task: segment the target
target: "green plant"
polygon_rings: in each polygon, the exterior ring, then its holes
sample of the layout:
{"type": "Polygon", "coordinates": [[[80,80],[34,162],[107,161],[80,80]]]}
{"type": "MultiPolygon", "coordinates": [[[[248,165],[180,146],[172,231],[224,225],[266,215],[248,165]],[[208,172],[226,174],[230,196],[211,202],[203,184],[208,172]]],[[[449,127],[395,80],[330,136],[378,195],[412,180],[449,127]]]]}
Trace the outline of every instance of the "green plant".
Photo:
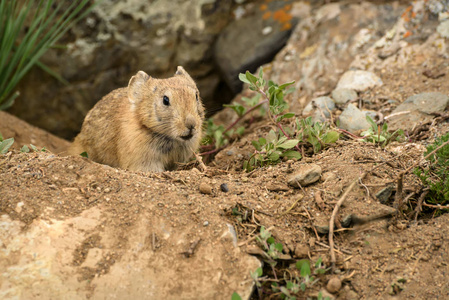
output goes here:
{"type": "MultiPolygon", "coordinates": [[[[429,188],[429,191],[426,196],[426,201],[433,204],[438,205],[449,204],[449,144],[446,144],[427,159],[430,164],[426,167],[419,167],[415,168],[414,172],[419,178],[423,184],[429,188]]],[[[448,133],[440,137],[436,138],[435,142],[427,147],[427,152],[423,155],[427,156],[438,147],[449,141],[449,133],[448,133]]]]}
{"type": "Polygon", "coordinates": [[[14,142],[14,138],[9,138],[4,140],[2,135],[0,133],[0,154],[6,154],[14,142]]]}
{"type": "Polygon", "coordinates": [[[87,15],[94,5],[89,6],[90,0],[74,0],[68,5],[66,1],[44,0],[26,0],[22,1],[0,0],[0,52],[0,110],[4,110],[12,105],[14,101],[19,95],[18,91],[14,92],[15,87],[33,66],[37,65],[52,75],[57,76],[60,80],[64,80],[39,61],[40,57],[50,48],[54,46],[57,40],[63,36],[75,23],[87,15]],[[23,5],[18,5],[20,1],[23,5]]]}
{"type": "MultiPolygon", "coordinates": [[[[46,150],[46,148],[44,147],[40,150],[37,147],[32,144],[30,144],[31,149],[35,152],[39,152],[39,151],[45,152],[46,150]]],[[[26,145],[24,145],[20,150],[20,152],[24,153],[28,153],[30,152],[30,148],[26,145]]]]}
{"type": "Polygon", "coordinates": [[[379,144],[382,148],[386,147],[394,138],[400,139],[398,138],[404,137],[404,133],[402,129],[399,129],[391,133],[388,130],[388,124],[385,122],[382,126],[373,121],[373,119],[367,115],[366,119],[370,125],[370,128],[362,132],[361,135],[365,141],[379,144]]]}
{"type": "MultiPolygon", "coordinates": [[[[300,291],[305,292],[307,287],[313,286],[320,279],[316,279],[312,275],[311,264],[308,259],[303,259],[296,262],[296,267],[300,274],[293,279],[287,280],[285,282],[285,286],[280,285],[276,282],[272,283],[272,290],[275,292],[281,292],[281,299],[295,300],[300,291]]],[[[314,274],[323,274],[331,268],[324,268],[320,257],[314,266],[314,274]]]]}
{"type": "Polygon", "coordinates": [[[231,297],[231,300],[242,300],[241,296],[236,292],[234,292],[231,297]]]}
{"type": "Polygon", "coordinates": [[[271,130],[266,137],[261,137],[252,143],[256,150],[250,158],[244,162],[243,169],[250,171],[257,167],[277,163],[282,159],[301,159],[304,148],[311,146],[316,154],[329,144],[333,143],[339,139],[339,133],[331,129],[327,123],[313,122],[311,118],[300,120],[296,119],[294,113],[286,112],[288,104],[283,97],[295,89],[289,87],[295,81],[286,83],[280,85],[270,80],[266,81],[263,77],[263,71],[261,67],[257,77],[249,72],[239,74],[239,79],[245,83],[249,84],[249,89],[258,93],[253,98],[242,97],[243,104],[235,103],[225,106],[233,110],[237,114],[238,118],[226,128],[214,124],[212,120],[208,120],[203,149],[209,149],[201,155],[215,153],[229,143],[232,135],[236,133],[242,135],[245,127],[241,126],[234,131],[233,127],[247,115],[257,110],[263,115],[267,114],[270,122],[277,130],[271,130]],[[293,125],[287,127],[286,122],[293,125]]]}

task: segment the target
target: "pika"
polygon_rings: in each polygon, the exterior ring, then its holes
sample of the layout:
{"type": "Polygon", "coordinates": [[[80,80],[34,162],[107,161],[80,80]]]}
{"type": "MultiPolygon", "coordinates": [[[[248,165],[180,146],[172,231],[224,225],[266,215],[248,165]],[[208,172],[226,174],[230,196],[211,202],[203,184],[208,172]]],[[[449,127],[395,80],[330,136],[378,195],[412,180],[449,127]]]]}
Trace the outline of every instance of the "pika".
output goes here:
{"type": "Polygon", "coordinates": [[[176,170],[178,163],[186,162],[199,147],[202,136],[202,126],[204,119],[204,107],[201,101],[197,87],[194,81],[182,66],[178,66],[177,70],[173,77],[162,79],[153,78],[141,71],[131,78],[127,87],[117,89],[102,98],[88,113],[83,123],[81,131],[77,136],[68,151],[70,155],[78,155],[86,151],[89,158],[96,162],[133,171],[152,171],[159,172],[167,170],[176,170]]]}

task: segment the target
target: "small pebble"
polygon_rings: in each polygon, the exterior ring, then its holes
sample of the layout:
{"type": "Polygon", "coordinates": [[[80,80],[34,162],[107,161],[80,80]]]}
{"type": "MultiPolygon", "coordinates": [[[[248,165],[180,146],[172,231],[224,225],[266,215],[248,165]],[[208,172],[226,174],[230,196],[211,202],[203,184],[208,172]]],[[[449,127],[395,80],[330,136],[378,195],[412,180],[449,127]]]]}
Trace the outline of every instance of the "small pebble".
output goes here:
{"type": "Polygon", "coordinates": [[[227,193],[229,190],[228,185],[225,183],[221,184],[220,187],[221,191],[227,193]]]}
{"type": "Polygon", "coordinates": [[[338,292],[341,288],[342,284],[340,279],[337,277],[332,277],[327,284],[326,288],[330,293],[334,293],[338,292]]]}
{"type": "Polygon", "coordinates": [[[203,224],[203,226],[208,226],[209,224],[208,220],[207,222],[206,220],[203,224]]]}
{"type": "Polygon", "coordinates": [[[298,243],[295,248],[294,252],[296,257],[299,258],[304,258],[308,257],[309,247],[308,245],[303,245],[298,243]]]}
{"type": "Polygon", "coordinates": [[[68,169],[73,170],[74,168],[74,166],[73,165],[69,165],[68,168],[68,169]]]}
{"type": "Polygon", "coordinates": [[[204,182],[202,182],[199,187],[200,192],[204,194],[211,194],[212,192],[212,187],[208,184],[204,182]]]}

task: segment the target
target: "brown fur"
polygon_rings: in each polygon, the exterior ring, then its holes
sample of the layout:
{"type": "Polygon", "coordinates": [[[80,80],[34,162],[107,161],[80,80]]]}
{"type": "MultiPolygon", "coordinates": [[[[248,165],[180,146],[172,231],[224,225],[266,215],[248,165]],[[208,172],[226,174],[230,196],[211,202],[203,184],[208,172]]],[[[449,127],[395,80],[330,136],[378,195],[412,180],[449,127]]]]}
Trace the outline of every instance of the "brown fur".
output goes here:
{"type": "Polygon", "coordinates": [[[75,139],[69,150],[69,154],[76,155],[87,152],[89,158],[97,162],[134,171],[162,171],[176,169],[178,163],[186,162],[198,148],[201,140],[201,130],[204,117],[204,108],[199,97],[199,93],[195,83],[182,67],[179,67],[173,78],[159,79],[152,78],[142,71],[132,77],[127,88],[121,88],[113,91],[104,97],[90,110],[85,119],[80,133],[75,139]],[[169,97],[169,106],[163,103],[163,96],[169,97]]]}

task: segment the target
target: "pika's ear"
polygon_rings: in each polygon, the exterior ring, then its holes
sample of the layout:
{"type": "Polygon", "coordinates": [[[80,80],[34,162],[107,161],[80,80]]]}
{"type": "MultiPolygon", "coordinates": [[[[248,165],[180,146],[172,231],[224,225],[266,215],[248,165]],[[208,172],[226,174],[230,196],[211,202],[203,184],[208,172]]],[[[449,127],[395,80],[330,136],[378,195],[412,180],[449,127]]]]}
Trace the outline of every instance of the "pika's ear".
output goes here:
{"type": "Polygon", "coordinates": [[[182,66],[178,66],[176,71],[175,76],[181,76],[187,79],[193,83],[194,84],[195,84],[194,80],[191,77],[187,72],[182,66]]]}
{"type": "Polygon", "coordinates": [[[147,80],[149,80],[151,77],[143,71],[139,71],[136,75],[132,76],[129,82],[128,87],[128,95],[129,101],[133,104],[135,104],[139,102],[141,98],[142,92],[142,88],[147,80]]]}

